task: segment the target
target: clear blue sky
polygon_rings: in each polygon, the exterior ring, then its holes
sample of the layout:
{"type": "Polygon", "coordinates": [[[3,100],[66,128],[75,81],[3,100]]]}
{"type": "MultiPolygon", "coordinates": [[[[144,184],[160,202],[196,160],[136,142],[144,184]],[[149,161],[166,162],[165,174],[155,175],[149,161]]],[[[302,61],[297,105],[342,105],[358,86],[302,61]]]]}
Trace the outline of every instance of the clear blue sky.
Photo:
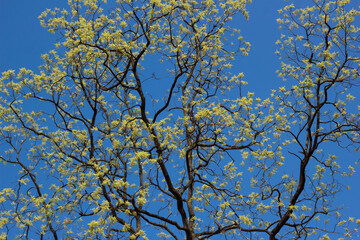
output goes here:
{"type": "MultiPolygon", "coordinates": [[[[40,55],[52,49],[53,45],[56,41],[56,36],[49,33],[41,27],[37,18],[45,8],[62,7],[68,1],[60,0],[0,0],[0,72],[10,69],[17,69],[21,67],[25,67],[37,71],[37,68],[41,63],[40,55]]],[[[250,20],[247,22],[238,19],[244,38],[252,44],[252,48],[248,57],[242,59],[233,65],[235,71],[243,71],[249,84],[246,90],[253,92],[263,97],[268,96],[269,90],[284,84],[276,75],[275,72],[280,63],[274,54],[275,48],[275,41],[279,38],[280,34],[275,20],[278,16],[276,10],[284,6],[284,1],[280,0],[254,0],[252,5],[249,6],[250,16],[250,20]]],[[[351,185],[351,190],[338,195],[337,201],[339,205],[344,204],[346,209],[343,213],[360,218],[360,205],[357,200],[360,199],[360,171],[351,180],[347,180],[347,184],[351,185]]],[[[6,180],[9,176],[8,166],[5,168],[0,164],[0,188],[4,187],[6,180]]],[[[344,160],[351,157],[360,158],[360,155],[350,154],[338,156],[344,160]]]]}

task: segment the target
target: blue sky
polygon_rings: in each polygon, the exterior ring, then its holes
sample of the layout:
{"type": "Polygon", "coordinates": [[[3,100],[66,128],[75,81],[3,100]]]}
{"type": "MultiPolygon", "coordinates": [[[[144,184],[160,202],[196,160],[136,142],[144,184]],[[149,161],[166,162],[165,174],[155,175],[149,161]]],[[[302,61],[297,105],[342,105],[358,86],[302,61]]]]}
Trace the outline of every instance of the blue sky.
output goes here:
{"type": "MultiPolygon", "coordinates": [[[[54,48],[53,45],[56,41],[56,36],[49,33],[41,27],[37,17],[47,8],[52,8],[56,6],[61,8],[68,1],[60,0],[38,0],[34,1],[24,0],[0,0],[0,71],[25,67],[36,71],[38,66],[42,63],[40,55],[54,48]]],[[[246,79],[249,83],[245,90],[253,92],[262,97],[267,97],[271,89],[283,85],[282,81],[277,77],[275,72],[280,64],[279,60],[275,55],[275,41],[279,38],[280,34],[276,22],[277,14],[276,10],[285,5],[283,0],[255,0],[253,4],[249,6],[250,16],[250,21],[238,20],[233,24],[240,24],[240,28],[245,39],[252,44],[250,55],[246,58],[241,58],[238,62],[234,63],[234,71],[241,71],[245,73],[246,79]]],[[[350,215],[360,218],[360,204],[355,200],[360,198],[360,174],[357,172],[353,178],[346,180],[346,184],[351,185],[351,190],[338,195],[337,203],[345,206],[345,215],[350,215]]],[[[4,167],[0,164],[0,188],[3,188],[9,176],[9,167],[4,167]]],[[[345,153],[338,158],[360,158],[359,154],[345,153]]]]}

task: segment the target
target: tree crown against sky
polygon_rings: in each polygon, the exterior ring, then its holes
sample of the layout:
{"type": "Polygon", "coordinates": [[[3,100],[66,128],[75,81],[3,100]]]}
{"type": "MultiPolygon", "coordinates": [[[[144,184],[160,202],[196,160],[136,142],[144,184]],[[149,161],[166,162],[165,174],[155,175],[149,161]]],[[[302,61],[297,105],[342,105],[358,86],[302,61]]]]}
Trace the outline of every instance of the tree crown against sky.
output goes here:
{"type": "Polygon", "coordinates": [[[116,239],[120,238],[141,239],[167,238],[178,239],[289,239],[310,237],[328,239],[333,236],[347,238],[355,237],[359,219],[343,218],[333,197],[342,189],[341,178],[354,174],[355,160],[339,160],[334,153],[342,149],[356,150],[359,143],[359,109],[353,102],[359,75],[359,29],[355,23],[360,11],[351,8],[347,0],[308,0],[309,6],[301,8],[291,4],[282,9],[278,21],[283,33],[278,42],[278,54],[282,62],[278,75],[286,81],[285,86],[273,91],[267,99],[259,99],[255,93],[239,91],[246,85],[243,74],[231,71],[231,65],[250,51],[250,44],[240,34],[241,25],[235,27],[231,20],[239,15],[247,19],[246,5],[251,1],[160,1],[136,1],[120,0],[115,3],[109,1],[71,0],[67,9],[46,10],[40,17],[42,26],[62,37],[54,50],[42,56],[44,62],[38,73],[25,69],[3,72],[0,84],[0,121],[1,161],[10,163],[20,170],[16,184],[0,191],[2,238],[16,235],[20,238],[41,237],[59,239],[116,239]]]}

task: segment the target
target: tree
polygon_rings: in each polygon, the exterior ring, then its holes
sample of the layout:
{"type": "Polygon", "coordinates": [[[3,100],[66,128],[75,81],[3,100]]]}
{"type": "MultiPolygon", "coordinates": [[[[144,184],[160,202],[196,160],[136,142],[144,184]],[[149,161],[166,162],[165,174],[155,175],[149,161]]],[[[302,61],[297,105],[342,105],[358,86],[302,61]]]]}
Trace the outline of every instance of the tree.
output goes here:
{"type": "Polygon", "coordinates": [[[114,3],[92,0],[70,0],[68,10],[47,10],[40,17],[42,26],[62,37],[55,50],[42,56],[44,62],[38,74],[26,69],[3,72],[0,84],[0,101],[2,162],[11,163],[20,170],[17,185],[0,191],[2,239],[15,234],[21,239],[33,238],[66,239],[165,239],[296,239],[309,237],[327,239],[333,236],[354,237],[360,220],[342,218],[333,198],[342,188],[341,177],[354,174],[353,161],[338,161],[334,152],[344,148],[356,151],[360,140],[360,113],[351,101],[359,80],[359,29],[355,24],[359,10],[350,9],[348,0],[311,0],[312,7],[296,8],[292,4],[279,11],[282,16],[278,21],[284,33],[278,43],[282,67],[278,73],[287,83],[262,101],[249,92],[246,96],[236,92],[236,87],[246,85],[242,73],[231,72],[231,62],[241,55],[247,55],[250,46],[230,24],[233,17],[241,14],[247,19],[246,0],[163,1],[159,0],[143,1],[118,0],[114,3]]]}

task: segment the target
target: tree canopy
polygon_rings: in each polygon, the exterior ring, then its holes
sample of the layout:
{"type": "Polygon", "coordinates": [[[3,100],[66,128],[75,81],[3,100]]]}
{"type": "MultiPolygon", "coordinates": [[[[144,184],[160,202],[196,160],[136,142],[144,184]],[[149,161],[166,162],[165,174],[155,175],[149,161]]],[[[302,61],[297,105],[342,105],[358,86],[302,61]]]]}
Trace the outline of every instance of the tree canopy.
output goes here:
{"type": "Polygon", "coordinates": [[[360,108],[354,101],[359,86],[360,46],[359,10],[352,8],[349,0],[309,0],[306,7],[295,7],[296,1],[279,10],[278,23],[282,33],[277,43],[281,66],[277,74],[285,81],[284,86],[269,92],[268,98],[261,99],[254,93],[241,91],[248,81],[242,72],[234,72],[230,67],[240,58],[247,57],[251,44],[239,34],[241,27],[233,23],[233,18],[248,18],[246,7],[252,0],[116,0],[69,0],[67,9],[45,10],[39,18],[43,27],[61,37],[54,50],[42,55],[43,63],[37,72],[23,68],[18,71],[10,70],[3,73],[0,82],[0,161],[14,166],[19,171],[16,184],[0,190],[0,238],[79,239],[304,239],[352,238],[358,236],[357,230],[360,220],[351,216],[343,217],[333,197],[344,189],[341,178],[353,175],[357,159],[338,159],[336,153],[342,150],[357,151],[360,141],[360,108]]]}

